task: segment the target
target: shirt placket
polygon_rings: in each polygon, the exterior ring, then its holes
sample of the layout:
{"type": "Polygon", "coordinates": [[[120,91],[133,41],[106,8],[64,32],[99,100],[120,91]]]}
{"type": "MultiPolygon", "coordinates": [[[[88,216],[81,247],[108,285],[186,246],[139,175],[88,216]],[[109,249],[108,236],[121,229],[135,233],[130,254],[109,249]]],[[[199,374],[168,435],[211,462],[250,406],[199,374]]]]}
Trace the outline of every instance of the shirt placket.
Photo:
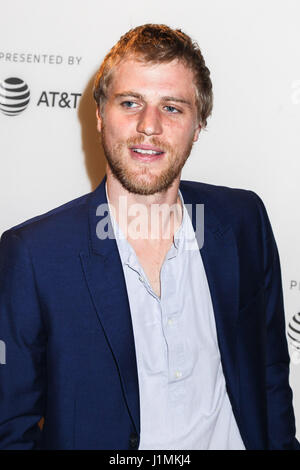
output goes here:
{"type": "Polygon", "coordinates": [[[168,395],[171,403],[182,404],[185,393],[185,386],[184,382],[185,374],[185,359],[184,340],[180,326],[181,313],[178,301],[178,288],[175,275],[177,258],[176,257],[169,258],[163,268],[161,273],[162,279],[162,283],[164,287],[161,305],[162,319],[162,323],[164,334],[166,340],[168,353],[168,395]],[[164,282],[167,277],[168,281],[164,282]]]}

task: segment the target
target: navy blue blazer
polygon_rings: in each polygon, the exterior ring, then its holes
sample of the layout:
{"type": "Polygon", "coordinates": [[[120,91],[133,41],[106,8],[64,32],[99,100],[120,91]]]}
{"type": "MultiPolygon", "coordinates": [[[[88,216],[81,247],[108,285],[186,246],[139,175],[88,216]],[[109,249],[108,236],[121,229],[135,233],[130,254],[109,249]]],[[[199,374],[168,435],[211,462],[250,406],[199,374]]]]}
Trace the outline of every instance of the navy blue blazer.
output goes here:
{"type": "MultiPolygon", "coordinates": [[[[106,202],[105,178],[96,190],[4,232],[0,245],[0,338],[6,344],[6,363],[0,365],[0,449],[138,449],[140,428],[138,377],[130,310],[125,281],[116,242],[112,239],[99,240],[95,228],[101,218],[96,213],[98,205],[106,202]],[[37,424],[43,415],[45,419],[43,430],[37,424]]],[[[300,445],[295,436],[295,423],[289,379],[289,357],[286,338],[279,257],[268,217],[261,199],[254,192],[185,181],[179,185],[186,204],[204,204],[204,242],[201,253],[213,302],[218,341],[227,390],[237,424],[246,449],[299,449],[300,445]]],[[[195,210],[192,220],[195,229],[195,210]]]]}

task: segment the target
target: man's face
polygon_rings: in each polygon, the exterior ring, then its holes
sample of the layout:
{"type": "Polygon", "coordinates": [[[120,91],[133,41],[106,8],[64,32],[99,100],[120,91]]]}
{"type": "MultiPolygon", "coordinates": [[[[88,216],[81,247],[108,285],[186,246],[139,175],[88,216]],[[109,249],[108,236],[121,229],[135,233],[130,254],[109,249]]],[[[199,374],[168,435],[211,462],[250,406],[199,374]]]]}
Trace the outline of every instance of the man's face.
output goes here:
{"type": "Polygon", "coordinates": [[[176,178],[180,178],[181,170],[190,153],[193,143],[197,140],[201,127],[197,119],[197,113],[195,89],[193,82],[193,72],[182,63],[176,60],[169,63],[155,64],[145,64],[132,58],[123,61],[114,69],[112,80],[108,90],[108,96],[101,117],[97,111],[98,130],[102,133],[102,141],[105,154],[110,168],[113,174],[127,191],[139,194],[148,195],[167,190],[172,184],[176,178]]]}

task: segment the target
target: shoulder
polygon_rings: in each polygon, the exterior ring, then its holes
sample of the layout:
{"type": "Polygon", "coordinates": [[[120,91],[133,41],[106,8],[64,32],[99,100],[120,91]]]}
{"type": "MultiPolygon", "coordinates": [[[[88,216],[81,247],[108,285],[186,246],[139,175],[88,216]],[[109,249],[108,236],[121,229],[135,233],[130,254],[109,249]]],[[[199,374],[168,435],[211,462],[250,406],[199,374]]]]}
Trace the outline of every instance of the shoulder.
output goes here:
{"type": "Polygon", "coordinates": [[[265,231],[265,237],[268,237],[270,229],[270,224],[265,206],[260,196],[252,190],[228,187],[192,181],[182,180],[180,186],[181,191],[185,195],[187,200],[196,203],[204,204],[204,213],[208,212],[213,213],[215,218],[224,226],[230,225],[236,232],[246,227],[252,230],[259,229],[265,231]]]}
{"type": "Polygon", "coordinates": [[[4,232],[1,237],[1,242],[3,245],[6,241],[17,240],[22,240],[30,245],[50,248],[51,244],[56,246],[67,247],[69,243],[81,234],[87,224],[82,222],[87,221],[87,205],[92,193],[88,193],[63,204],[44,213],[26,220],[12,227],[4,232]]]}
{"type": "Polygon", "coordinates": [[[227,207],[229,209],[233,206],[238,207],[245,204],[253,205],[257,204],[260,199],[258,195],[254,191],[250,190],[210,184],[193,181],[182,180],[180,184],[180,188],[193,194],[195,197],[200,198],[205,202],[213,203],[215,206],[223,209],[227,207]]]}

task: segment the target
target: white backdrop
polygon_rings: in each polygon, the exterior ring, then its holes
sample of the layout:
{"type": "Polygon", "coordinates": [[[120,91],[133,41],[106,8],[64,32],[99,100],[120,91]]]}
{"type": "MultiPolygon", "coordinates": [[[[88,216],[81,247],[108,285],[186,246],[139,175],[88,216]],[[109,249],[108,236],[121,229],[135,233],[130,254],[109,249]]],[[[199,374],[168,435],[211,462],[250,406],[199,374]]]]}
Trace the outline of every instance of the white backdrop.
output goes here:
{"type": "MultiPolygon", "coordinates": [[[[300,244],[298,238],[300,227],[299,204],[300,144],[299,133],[300,103],[300,64],[299,55],[300,33],[299,25],[300,5],[297,0],[225,0],[184,0],[152,0],[146,3],[136,0],[101,2],[94,0],[44,0],[16,0],[10,4],[4,1],[1,7],[0,52],[0,82],[12,77],[23,79],[30,91],[30,101],[26,110],[15,116],[7,116],[0,109],[1,157],[0,188],[0,232],[30,217],[35,216],[94,189],[104,175],[104,161],[98,144],[95,126],[95,109],[91,96],[93,77],[105,54],[124,32],[133,27],[147,22],[162,23],[181,28],[199,42],[212,77],[215,100],[213,115],[210,119],[207,132],[202,133],[183,171],[183,178],[256,191],[265,202],[277,242],[281,258],[287,325],[300,310],[300,244]]],[[[289,343],[291,358],[291,383],[294,393],[294,405],[298,429],[297,436],[300,437],[300,353],[289,343]]],[[[293,333],[300,341],[300,334],[293,333]]]]}

